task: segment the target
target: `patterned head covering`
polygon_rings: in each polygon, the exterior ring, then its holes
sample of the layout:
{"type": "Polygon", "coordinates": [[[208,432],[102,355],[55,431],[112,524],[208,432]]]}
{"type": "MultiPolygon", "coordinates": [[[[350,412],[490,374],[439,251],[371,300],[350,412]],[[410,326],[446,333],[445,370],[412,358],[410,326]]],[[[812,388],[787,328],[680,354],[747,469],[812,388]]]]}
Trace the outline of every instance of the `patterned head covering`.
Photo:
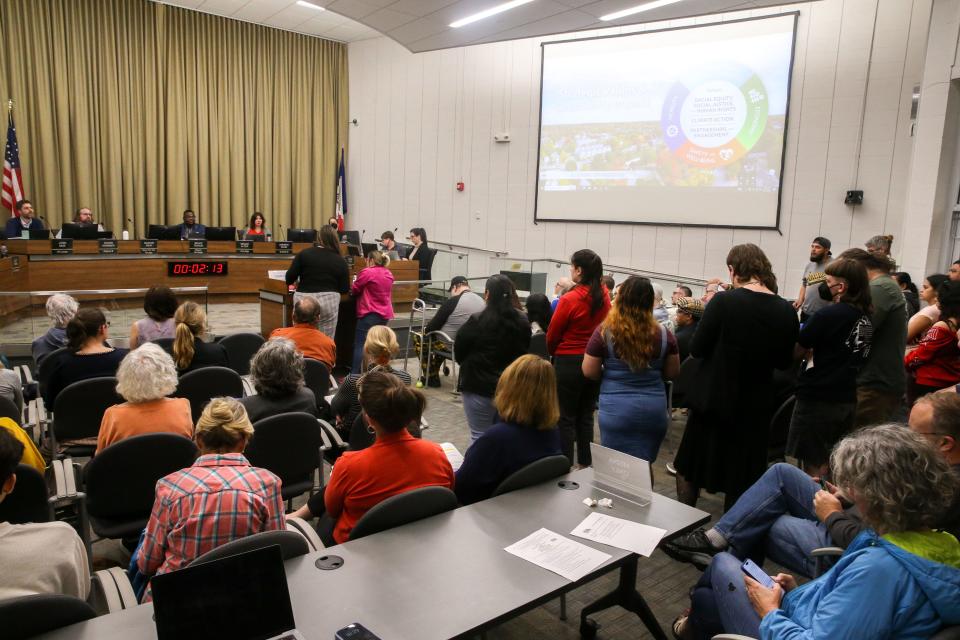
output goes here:
{"type": "Polygon", "coordinates": [[[689,297],[678,298],[676,305],[679,311],[684,311],[696,318],[701,318],[704,311],[704,305],[700,299],[689,297]]]}

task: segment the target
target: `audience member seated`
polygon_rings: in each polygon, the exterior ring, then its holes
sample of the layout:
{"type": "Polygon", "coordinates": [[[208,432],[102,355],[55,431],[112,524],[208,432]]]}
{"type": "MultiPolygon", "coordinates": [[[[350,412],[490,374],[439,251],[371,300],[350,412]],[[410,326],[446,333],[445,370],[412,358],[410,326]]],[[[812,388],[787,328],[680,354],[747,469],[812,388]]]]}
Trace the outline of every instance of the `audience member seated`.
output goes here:
{"type": "Polygon", "coordinates": [[[284,512],[280,479],[267,470],[251,466],[242,453],[253,433],[253,428],[243,406],[233,398],[213,398],[205,408],[196,425],[195,439],[201,454],[191,467],[172,473],[157,482],[154,506],[140,545],[132,561],[143,576],[149,577],[175,571],[188,565],[199,556],[227,542],[264,531],[285,529],[284,512]]]}
{"type": "MultiPolygon", "coordinates": [[[[363,373],[374,367],[379,371],[392,374],[397,377],[406,385],[410,385],[412,380],[409,372],[393,369],[390,365],[391,360],[399,351],[399,345],[395,334],[391,328],[382,325],[373,327],[369,331],[363,348],[364,356],[363,373]]],[[[331,410],[336,419],[336,426],[345,437],[349,437],[350,430],[361,411],[359,399],[359,383],[364,374],[359,372],[350,374],[344,378],[331,402],[331,410]]]]}
{"type": "Polygon", "coordinates": [[[312,296],[305,296],[295,302],[293,312],[294,325],[290,327],[277,328],[270,334],[270,338],[285,338],[291,340],[304,357],[313,359],[323,362],[331,371],[336,363],[336,346],[333,339],[318,328],[319,318],[322,310],[320,302],[312,296]]]}
{"type": "Polygon", "coordinates": [[[173,339],[163,338],[156,341],[163,349],[172,355],[179,375],[207,366],[228,366],[228,357],[225,348],[218,343],[207,343],[202,338],[207,334],[207,317],[205,311],[199,304],[189,301],[180,305],[174,315],[175,335],[173,339]]]}
{"type": "MultiPolygon", "coordinates": [[[[704,566],[723,549],[742,559],[749,557],[759,560],[765,552],[771,559],[797,573],[808,576],[815,575],[816,559],[809,554],[816,548],[831,546],[846,548],[867,526],[858,507],[843,497],[834,485],[824,481],[826,489],[797,467],[782,463],[772,466],[710,530],[698,529],[661,546],[674,559],[704,566]]],[[[910,414],[909,429],[929,442],[940,453],[960,482],[960,397],[953,393],[927,395],[918,400],[910,414]]],[[[937,520],[938,527],[960,538],[960,492],[957,492],[950,507],[942,510],[937,520]]]]}
{"type": "Polygon", "coordinates": [[[36,217],[32,203],[28,200],[21,200],[16,203],[16,216],[9,218],[6,223],[4,233],[7,238],[18,238],[23,237],[23,231],[35,231],[45,229],[43,222],[36,217]]]}
{"type": "Polygon", "coordinates": [[[11,401],[22,415],[24,402],[23,395],[22,381],[18,373],[5,367],[2,361],[0,361],[0,397],[5,397],[11,401]]]}
{"type": "Polygon", "coordinates": [[[528,321],[530,322],[532,335],[545,334],[548,330],[553,311],[552,310],[551,303],[545,294],[535,293],[528,296],[525,304],[528,321]]]}
{"type": "Polygon", "coordinates": [[[530,325],[523,312],[514,305],[515,287],[506,275],[498,274],[487,279],[485,290],[486,305],[483,311],[470,317],[458,332],[455,341],[455,355],[457,363],[461,364],[459,388],[461,392],[464,410],[471,434],[471,442],[475,441],[494,421],[493,397],[499,377],[509,364],[528,352],[531,335],[530,325]]]}
{"type": "Polygon", "coordinates": [[[427,401],[422,393],[407,386],[397,377],[381,371],[371,371],[363,379],[360,391],[360,403],[370,426],[375,432],[376,440],[373,445],[360,451],[346,451],[336,462],[325,490],[312,496],[306,505],[294,514],[300,517],[312,517],[326,513],[318,528],[321,538],[329,540],[331,528],[333,540],[338,544],[348,541],[353,527],[368,510],[392,496],[422,487],[437,485],[453,489],[455,476],[441,446],[429,441],[415,438],[406,430],[408,426],[419,423],[427,401]]]}
{"type": "Polygon", "coordinates": [[[924,394],[957,384],[960,380],[960,349],[957,332],[960,327],[960,282],[948,281],[940,285],[938,292],[938,307],[940,311],[940,318],[926,333],[916,348],[906,354],[904,364],[909,375],[907,397],[909,404],[924,394]]]}
{"type": "Polygon", "coordinates": [[[152,342],[165,338],[173,339],[175,332],[175,326],[174,316],[178,308],[178,301],[174,293],[169,287],[163,285],[151,286],[145,294],[143,307],[146,317],[136,321],[131,326],[129,349],[135,349],[146,342],[152,342]]]}
{"type": "MultiPolygon", "coordinates": [[[[0,521],[0,565],[2,572],[0,579],[0,600],[38,594],[64,594],[86,600],[90,586],[90,577],[85,547],[75,531],[69,524],[57,521],[46,523],[14,524],[0,521]]],[[[4,429],[0,429],[0,503],[16,489],[16,467],[19,462],[29,463],[23,456],[24,446],[4,429]]]]}
{"type": "Polygon", "coordinates": [[[266,229],[265,222],[265,218],[263,214],[259,212],[254,212],[251,217],[247,230],[245,231],[244,238],[248,240],[255,239],[263,240],[271,233],[266,229]]]}
{"type": "Polygon", "coordinates": [[[931,274],[923,282],[919,296],[921,302],[924,306],[908,320],[907,337],[908,348],[912,348],[924,335],[940,318],[940,311],[938,306],[937,293],[940,286],[950,278],[945,274],[931,274]]]}
{"type": "Polygon", "coordinates": [[[655,461],[669,423],[669,418],[664,381],[677,377],[680,365],[676,340],[670,331],[654,317],[655,288],[647,278],[632,276],[623,282],[610,311],[589,339],[583,359],[582,372],[587,379],[600,380],[599,411],[598,420],[602,446],[651,462],[655,461]]]}
{"type": "Polygon", "coordinates": [[[68,351],[61,355],[52,372],[48,381],[44,398],[46,406],[52,409],[59,393],[70,384],[90,378],[114,376],[128,350],[108,346],[108,324],[102,310],[94,308],[86,308],[79,310],[72,320],[67,324],[66,330],[68,351]]]}
{"type": "Polygon", "coordinates": [[[455,491],[460,502],[465,505],[489,498],[501,482],[516,471],[537,460],[548,456],[561,454],[559,434],[556,427],[559,416],[555,374],[549,362],[535,355],[524,355],[513,362],[502,374],[496,388],[494,405],[500,420],[484,432],[466,451],[462,465],[456,473],[455,491]]]}
{"type": "Polygon", "coordinates": [[[125,355],[117,371],[117,393],[127,401],[107,408],[103,416],[97,441],[97,453],[115,443],[127,438],[148,433],[169,432],[192,439],[193,431],[191,408],[188,399],[167,397],[176,390],[178,383],[177,373],[172,357],[156,344],[148,343],[125,355]]]}
{"type": "Polygon", "coordinates": [[[796,386],[796,400],[790,424],[786,448],[787,454],[798,459],[805,471],[813,475],[825,474],[831,450],[838,441],[853,429],[856,410],[856,376],[866,359],[872,343],[872,324],[869,317],[871,306],[868,276],[862,263],[840,257],[830,262],[825,268],[824,279],[811,294],[828,303],[814,312],[803,325],[798,335],[798,350],[804,354],[807,364],[801,371],[796,386]]]}
{"type": "Polygon", "coordinates": [[[201,239],[205,238],[206,229],[204,225],[197,223],[195,214],[192,210],[186,209],[183,214],[182,222],[178,227],[180,237],[182,240],[189,239],[201,239]]]}
{"type": "Polygon", "coordinates": [[[38,366],[51,353],[56,350],[67,346],[66,327],[70,320],[76,315],[79,305],[73,297],[62,293],[56,293],[48,298],[45,305],[47,315],[53,322],[53,326],[45,333],[33,341],[31,347],[34,361],[38,366]]]}
{"type": "Polygon", "coordinates": [[[675,322],[676,328],[675,335],[678,348],[679,357],[681,364],[690,354],[691,344],[700,320],[703,316],[704,306],[700,300],[692,297],[680,297],[673,303],[678,307],[675,322]]]}
{"type": "MultiPolygon", "coordinates": [[[[485,304],[483,298],[471,290],[468,280],[463,276],[456,276],[451,279],[449,290],[450,296],[440,307],[425,327],[424,332],[442,331],[454,341],[458,331],[472,315],[483,310],[485,304]]],[[[417,383],[418,389],[424,386],[441,387],[439,374],[444,358],[435,352],[449,350],[452,346],[439,337],[433,337],[431,362],[427,363],[427,349],[420,333],[414,331],[413,336],[415,349],[419,359],[421,375],[417,383]]]]}
{"type": "Polygon", "coordinates": [[[681,617],[673,624],[676,638],[709,638],[716,633],[727,632],[762,638],[929,638],[943,626],[960,624],[960,544],[952,534],[933,530],[957,489],[957,482],[945,461],[922,436],[893,423],[864,430],[839,442],[830,459],[837,485],[854,503],[870,529],[859,534],[825,576],[798,589],[795,577],[778,573],[771,589],[742,574],[740,558],[725,552],[716,555],[692,592],[689,617],[681,617]]]}
{"type": "Polygon", "coordinates": [[[317,415],[317,401],[312,390],[304,387],[304,358],[292,341],[285,338],[273,338],[263,344],[251,360],[250,375],[256,394],[240,399],[252,423],[274,415],[292,412],[304,412],[317,415]]]}
{"type": "Polygon", "coordinates": [[[46,464],[40,452],[27,431],[26,431],[10,418],[0,417],[0,431],[5,431],[9,434],[23,446],[23,451],[21,462],[35,468],[39,473],[43,474],[46,468],[46,464]]]}

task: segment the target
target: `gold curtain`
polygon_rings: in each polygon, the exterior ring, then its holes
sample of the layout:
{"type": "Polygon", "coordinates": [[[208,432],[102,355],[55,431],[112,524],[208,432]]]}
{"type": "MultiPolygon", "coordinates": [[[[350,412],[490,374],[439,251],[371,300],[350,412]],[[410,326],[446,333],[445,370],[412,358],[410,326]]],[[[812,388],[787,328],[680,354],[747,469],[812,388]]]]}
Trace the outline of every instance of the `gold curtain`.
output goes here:
{"type": "Polygon", "coordinates": [[[13,98],[25,192],[49,227],[59,227],[80,205],[92,207],[95,218],[118,235],[124,228],[141,237],[149,223],[180,223],[183,210],[192,207],[202,224],[244,227],[253,211],[263,211],[274,234],[291,227],[319,227],[333,214],[340,147],[347,144],[347,50],[343,44],[141,0],[0,0],[0,98],[13,98]]]}

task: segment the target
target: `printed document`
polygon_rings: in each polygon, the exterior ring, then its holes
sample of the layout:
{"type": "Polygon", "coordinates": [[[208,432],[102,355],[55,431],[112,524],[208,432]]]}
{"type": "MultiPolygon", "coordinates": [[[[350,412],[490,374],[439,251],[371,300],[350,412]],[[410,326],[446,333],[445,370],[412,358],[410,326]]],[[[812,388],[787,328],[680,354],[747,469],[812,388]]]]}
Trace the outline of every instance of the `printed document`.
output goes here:
{"type": "Polygon", "coordinates": [[[453,471],[458,471],[464,460],[463,456],[456,447],[456,446],[449,442],[444,442],[440,445],[443,451],[452,467],[453,471]]]}
{"type": "Polygon", "coordinates": [[[645,557],[649,557],[666,532],[666,530],[614,517],[597,512],[593,512],[578,525],[571,533],[572,535],[637,553],[645,557]]]}
{"type": "Polygon", "coordinates": [[[542,528],[525,538],[505,548],[505,551],[560,575],[572,581],[577,581],[590,573],[610,559],[610,555],[567,538],[544,528],[542,528]]]}

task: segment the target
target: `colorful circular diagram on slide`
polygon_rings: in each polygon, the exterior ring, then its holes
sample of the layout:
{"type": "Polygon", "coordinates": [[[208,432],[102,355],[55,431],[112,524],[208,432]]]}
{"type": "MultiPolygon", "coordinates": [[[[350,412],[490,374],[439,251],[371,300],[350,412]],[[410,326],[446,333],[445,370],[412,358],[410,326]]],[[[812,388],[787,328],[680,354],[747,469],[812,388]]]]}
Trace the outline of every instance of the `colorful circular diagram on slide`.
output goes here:
{"type": "Polygon", "coordinates": [[[758,142],[766,126],[769,105],[765,85],[757,74],[742,65],[729,63],[721,65],[710,65],[691,71],[686,80],[677,82],[671,86],[664,101],[661,118],[664,139],[670,150],[686,163],[705,168],[727,165],[741,158],[758,142]]]}

